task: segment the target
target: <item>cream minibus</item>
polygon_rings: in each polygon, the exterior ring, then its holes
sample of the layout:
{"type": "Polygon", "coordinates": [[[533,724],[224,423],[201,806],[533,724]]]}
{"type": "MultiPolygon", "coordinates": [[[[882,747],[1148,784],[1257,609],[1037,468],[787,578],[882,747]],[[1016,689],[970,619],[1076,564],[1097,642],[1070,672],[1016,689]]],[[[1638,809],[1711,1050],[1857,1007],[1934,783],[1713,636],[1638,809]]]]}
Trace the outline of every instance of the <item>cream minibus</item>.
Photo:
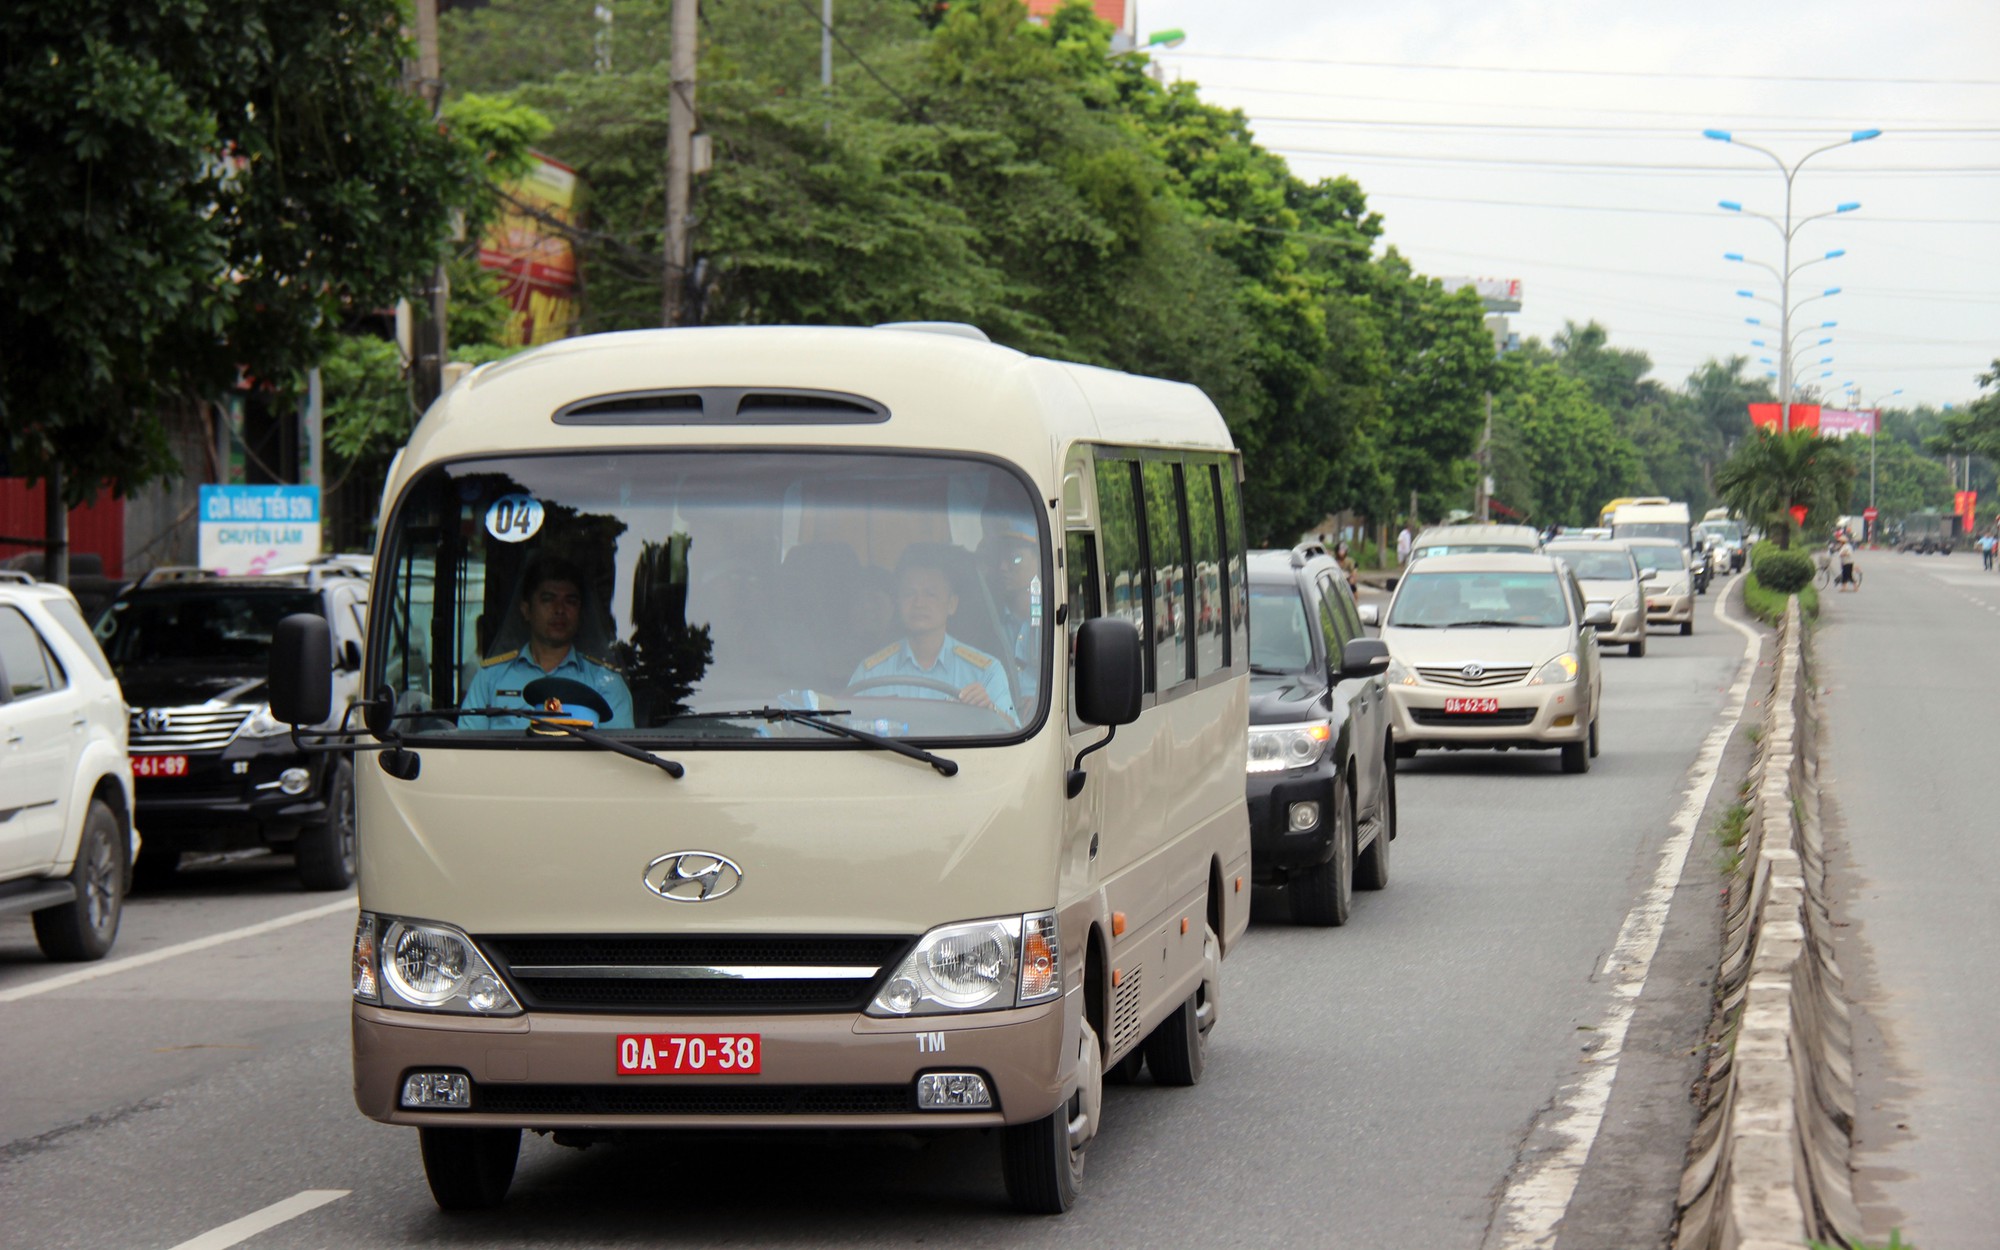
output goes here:
{"type": "Polygon", "coordinates": [[[998,1130],[1007,1192],[1022,1210],[1059,1213],[1074,1201],[1106,1083],[1149,1066],[1158,1084],[1193,1085],[1221,1005],[1220,964],[1248,927],[1246,578],[1238,460],[1219,412],[1197,388],[1022,355],[962,326],[703,328],[579,337],[475,370],[420,422],[387,481],[356,736],[323,733],[330,648],[318,618],[288,618],[273,649],[273,705],[309,742],[358,748],[359,921],[352,953],[354,1087],[360,1109],[378,1121],[416,1127],[433,1197],[446,1209],[497,1205],[510,1185],[523,1128],[574,1146],[639,1130],[810,1129],[998,1130]]]}

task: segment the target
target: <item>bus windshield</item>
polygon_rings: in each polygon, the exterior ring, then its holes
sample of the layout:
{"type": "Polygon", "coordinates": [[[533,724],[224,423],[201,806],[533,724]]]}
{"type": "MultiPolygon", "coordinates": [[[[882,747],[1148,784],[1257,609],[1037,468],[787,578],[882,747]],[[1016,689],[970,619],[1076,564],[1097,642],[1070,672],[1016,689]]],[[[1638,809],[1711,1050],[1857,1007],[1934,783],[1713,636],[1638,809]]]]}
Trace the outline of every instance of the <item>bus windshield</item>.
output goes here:
{"type": "Polygon", "coordinates": [[[404,714],[404,732],[435,739],[551,742],[508,711],[557,708],[612,736],[646,740],[733,740],[750,746],[828,740],[824,731],[785,719],[717,714],[777,707],[812,712],[876,735],[952,740],[1011,737],[1040,722],[1050,658],[1042,607],[1050,568],[1044,521],[1021,477],[991,463],[944,455],[676,451],[525,455],[453,462],[428,469],[403,496],[382,543],[388,580],[370,654],[404,714]],[[421,714],[454,707],[481,711],[456,717],[421,714]]]}

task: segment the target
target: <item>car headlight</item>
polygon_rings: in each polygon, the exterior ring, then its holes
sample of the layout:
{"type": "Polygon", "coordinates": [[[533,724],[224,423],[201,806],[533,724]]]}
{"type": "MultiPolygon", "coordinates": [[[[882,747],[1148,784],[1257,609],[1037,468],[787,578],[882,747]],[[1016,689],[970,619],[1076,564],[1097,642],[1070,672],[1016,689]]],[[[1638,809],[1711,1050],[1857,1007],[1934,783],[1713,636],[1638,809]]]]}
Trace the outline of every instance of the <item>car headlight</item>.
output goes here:
{"type": "Polygon", "coordinates": [[[356,1001],[397,1008],[489,1016],[520,1014],[522,1008],[467,935],[450,926],[379,916],[364,912],[359,916],[352,957],[353,993],[356,1001]]]}
{"type": "Polygon", "coordinates": [[[1330,723],[1325,720],[1299,724],[1276,726],[1254,726],[1250,728],[1247,772],[1260,773],[1308,767],[1316,763],[1324,753],[1331,734],[1330,723]]]}
{"type": "Polygon", "coordinates": [[[1613,611],[1622,612],[1633,610],[1638,606],[1639,596],[1635,593],[1628,593],[1616,601],[1613,611]]]}
{"type": "Polygon", "coordinates": [[[1055,912],[1039,913],[946,925],[930,930],[883,984],[865,1014],[880,1017],[900,1017],[1002,1009],[1049,1000],[1061,994],[1060,946],[1055,912]]]}
{"type": "Polygon", "coordinates": [[[243,723],[239,731],[240,736],[251,738],[266,738],[289,734],[291,727],[273,716],[269,704],[264,704],[257,707],[243,723]]]}
{"type": "Polygon", "coordinates": [[[1579,666],[1576,656],[1572,653],[1563,653],[1546,663],[1528,683],[1531,685],[1572,683],[1576,678],[1579,666]]]}
{"type": "Polygon", "coordinates": [[[1669,583],[1667,594],[1675,597],[1684,596],[1688,593],[1689,585],[1689,579],[1685,576],[1669,583]]]}
{"type": "Polygon", "coordinates": [[[1420,683],[1414,670],[1392,657],[1384,671],[1385,682],[1390,685],[1414,686],[1420,683]]]}

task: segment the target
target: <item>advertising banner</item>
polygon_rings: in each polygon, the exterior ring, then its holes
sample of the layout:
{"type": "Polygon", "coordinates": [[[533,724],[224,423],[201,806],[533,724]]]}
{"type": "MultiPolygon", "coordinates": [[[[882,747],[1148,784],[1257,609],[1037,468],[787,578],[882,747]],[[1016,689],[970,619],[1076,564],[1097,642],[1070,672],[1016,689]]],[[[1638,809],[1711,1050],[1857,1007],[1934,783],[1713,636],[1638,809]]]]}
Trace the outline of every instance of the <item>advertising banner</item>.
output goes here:
{"type": "Polygon", "coordinates": [[[283,485],[241,486],[201,485],[199,493],[198,556],[201,567],[227,575],[258,574],[270,568],[305,562],[321,554],[321,495],[318,487],[283,485]]]}
{"type": "Polygon", "coordinates": [[[574,169],[536,153],[529,173],[505,186],[502,210],[481,241],[480,264],[498,275],[503,295],[515,311],[506,336],[512,345],[533,346],[571,335],[577,314],[577,268],[574,250],[563,228],[577,221],[579,182],[574,169]]]}
{"type": "Polygon", "coordinates": [[[1843,410],[1827,409],[1820,412],[1819,427],[1821,435],[1830,438],[1844,438],[1854,435],[1872,436],[1877,433],[1879,410],[1843,410]]]}
{"type": "Polygon", "coordinates": [[[1968,538],[1976,534],[1978,530],[1976,518],[1977,490],[1956,491],[1954,512],[1961,522],[1960,535],[1968,538]]]}
{"type": "MultiPolygon", "coordinates": [[[[1778,433],[1782,422],[1781,405],[1774,403],[1752,403],[1747,406],[1750,418],[1756,427],[1778,433]]],[[[1820,427],[1821,409],[1819,405],[1794,402],[1791,406],[1790,419],[1790,430],[1795,431],[1806,429],[1817,431],[1820,427]]]]}

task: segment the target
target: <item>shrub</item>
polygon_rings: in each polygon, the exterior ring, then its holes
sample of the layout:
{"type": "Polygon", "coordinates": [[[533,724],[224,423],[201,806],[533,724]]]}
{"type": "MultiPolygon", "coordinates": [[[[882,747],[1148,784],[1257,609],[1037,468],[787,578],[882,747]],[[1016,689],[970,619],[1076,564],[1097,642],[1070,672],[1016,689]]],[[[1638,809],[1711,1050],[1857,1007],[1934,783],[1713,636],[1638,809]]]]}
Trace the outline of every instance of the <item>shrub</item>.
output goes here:
{"type": "Polygon", "coordinates": [[[1753,555],[1753,571],[1761,585],[1766,589],[1780,594],[1793,594],[1809,586],[1818,569],[1812,555],[1802,551],[1782,550],[1767,544],[1760,544],[1753,555]]]}

